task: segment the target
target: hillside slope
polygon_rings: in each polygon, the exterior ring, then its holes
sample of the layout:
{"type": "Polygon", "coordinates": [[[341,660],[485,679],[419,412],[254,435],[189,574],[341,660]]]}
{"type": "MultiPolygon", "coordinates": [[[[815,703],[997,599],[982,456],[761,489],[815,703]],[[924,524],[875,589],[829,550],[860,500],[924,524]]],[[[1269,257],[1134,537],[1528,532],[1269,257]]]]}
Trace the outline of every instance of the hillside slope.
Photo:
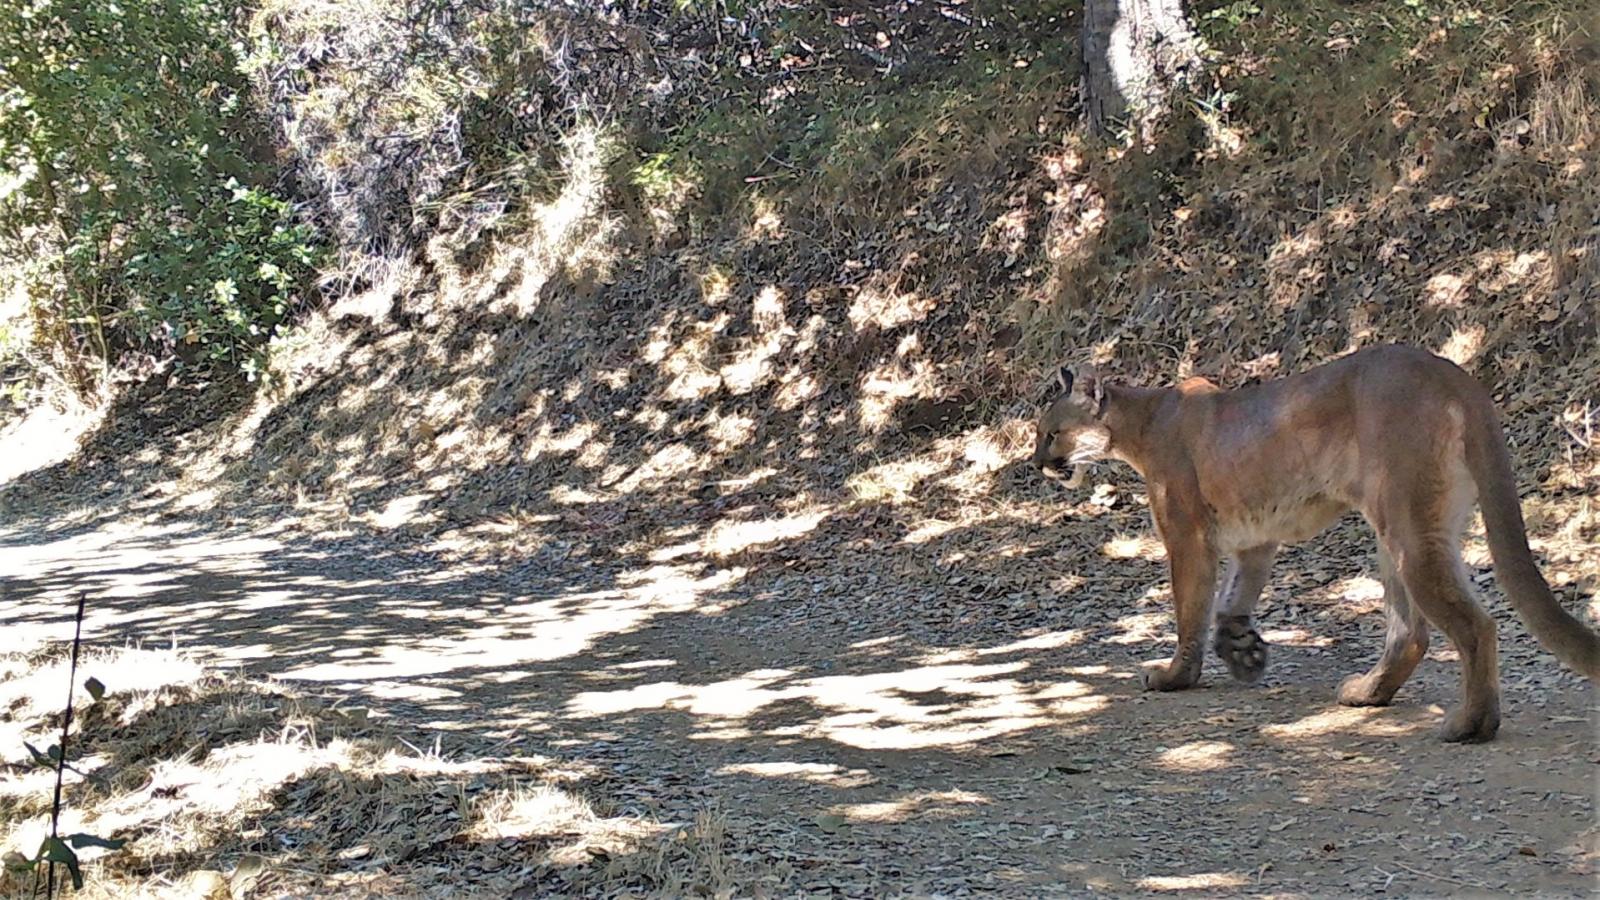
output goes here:
{"type": "MultiPolygon", "coordinates": [[[[378,40],[333,6],[262,13],[285,66],[268,85],[298,124],[290,151],[334,190],[354,291],[306,324],[278,355],[279,387],[184,439],[205,458],[162,461],[217,490],[324,509],[338,521],[389,512],[412,528],[479,525],[514,508],[664,507],[726,483],[775,478],[774,496],[877,490],[987,496],[1017,452],[1043,375],[1062,359],[1092,357],[1127,379],[1160,382],[1199,372],[1225,383],[1289,372],[1374,341],[1416,342],[1455,358],[1492,385],[1509,418],[1526,480],[1546,494],[1593,494],[1597,282],[1595,46],[1580,17],[1555,5],[1392,10],[1380,3],[1310,6],[1292,15],[1204,16],[1219,52],[1217,88],[1148,153],[1101,147],[1078,136],[1071,48],[1051,38],[1071,17],[1041,6],[1030,20],[903,22],[894,47],[913,64],[887,74],[819,46],[809,58],[772,46],[774,79],[733,82],[701,106],[675,95],[648,132],[624,117],[605,125],[552,111],[500,121],[468,102],[451,194],[403,191],[402,161],[384,193],[361,190],[363,132],[334,131],[363,100],[354,62],[378,40]],[[315,75],[287,67],[317,50],[315,75]],[[420,236],[376,233],[378,219],[420,236]]],[[[409,94],[380,98],[368,132],[393,119],[450,118],[410,94],[446,95],[414,61],[409,94]]],[[[527,70],[555,38],[546,34],[510,56],[527,70]]],[[[506,78],[495,55],[456,80],[506,78]]],[[[805,41],[785,30],[773,45],[805,41]]]]}

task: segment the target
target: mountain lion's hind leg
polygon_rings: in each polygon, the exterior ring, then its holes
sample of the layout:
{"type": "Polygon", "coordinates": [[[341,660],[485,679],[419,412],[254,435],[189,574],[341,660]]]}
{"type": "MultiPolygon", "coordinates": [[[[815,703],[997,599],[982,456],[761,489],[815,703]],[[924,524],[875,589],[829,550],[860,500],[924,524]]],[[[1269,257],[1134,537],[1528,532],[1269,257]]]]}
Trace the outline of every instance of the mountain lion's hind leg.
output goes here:
{"type": "Polygon", "coordinates": [[[1447,713],[1439,737],[1448,742],[1484,742],[1494,738],[1500,723],[1496,624],[1474,600],[1460,555],[1460,536],[1474,498],[1466,491],[1422,483],[1407,496],[1393,497],[1385,504],[1378,519],[1392,527],[1379,533],[1414,609],[1449,637],[1461,660],[1461,703],[1447,713]]]}
{"type": "Polygon", "coordinates": [[[1367,673],[1348,677],[1340,686],[1337,696],[1339,703],[1348,706],[1381,706],[1389,704],[1397,691],[1410,676],[1425,655],[1429,642],[1428,625],[1420,613],[1412,607],[1404,585],[1388,552],[1379,545],[1379,574],[1384,590],[1388,626],[1382,655],[1372,670],[1367,673]]]}
{"type": "Polygon", "coordinates": [[[1213,648],[1235,679],[1247,683],[1257,682],[1264,672],[1268,659],[1268,646],[1254,626],[1253,611],[1270,576],[1271,566],[1277,547],[1274,543],[1239,551],[1229,562],[1223,588],[1217,602],[1213,648]]]}

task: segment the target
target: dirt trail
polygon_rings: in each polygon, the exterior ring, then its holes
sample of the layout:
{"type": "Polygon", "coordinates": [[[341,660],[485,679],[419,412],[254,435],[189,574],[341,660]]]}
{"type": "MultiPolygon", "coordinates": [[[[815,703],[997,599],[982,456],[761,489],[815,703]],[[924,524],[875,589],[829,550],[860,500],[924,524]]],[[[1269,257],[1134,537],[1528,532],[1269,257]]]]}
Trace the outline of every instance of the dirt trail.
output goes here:
{"type": "MultiPolygon", "coordinates": [[[[783,869],[789,887],[847,896],[1035,896],[1157,891],[1288,896],[1518,892],[1577,897],[1594,889],[1596,723],[1592,689],[1535,646],[1498,601],[1489,604],[1501,621],[1506,718],[1499,741],[1483,747],[1442,746],[1430,734],[1457,688],[1454,655],[1441,641],[1392,709],[1346,710],[1330,702],[1335,684],[1375,659],[1381,625],[1370,584],[1354,577],[1305,576],[1318,548],[1289,554],[1271,590],[1262,627],[1275,653],[1263,685],[1239,687],[1210,659],[1204,688],[1179,695],[1141,695],[1137,664],[1165,653],[1171,633],[1157,560],[1050,553],[1051,534],[1036,535],[1036,552],[1005,561],[1006,541],[973,536],[964,546],[978,583],[967,582],[960,556],[882,538],[882,517],[826,517],[806,538],[817,550],[721,560],[659,550],[655,559],[589,561],[558,540],[531,555],[469,565],[426,547],[373,536],[318,540],[169,519],[164,526],[112,525],[0,536],[0,625],[17,646],[62,634],[70,592],[91,591],[87,637],[101,643],[173,641],[212,660],[366,696],[375,712],[463,747],[510,747],[603,765],[617,806],[680,821],[710,807],[726,814],[733,855],[783,869]],[[1074,589],[1008,592],[1005,573],[1026,584],[1033,566],[1056,570],[1074,589]]],[[[1360,539],[1345,527],[1329,543],[1360,539]]]]}

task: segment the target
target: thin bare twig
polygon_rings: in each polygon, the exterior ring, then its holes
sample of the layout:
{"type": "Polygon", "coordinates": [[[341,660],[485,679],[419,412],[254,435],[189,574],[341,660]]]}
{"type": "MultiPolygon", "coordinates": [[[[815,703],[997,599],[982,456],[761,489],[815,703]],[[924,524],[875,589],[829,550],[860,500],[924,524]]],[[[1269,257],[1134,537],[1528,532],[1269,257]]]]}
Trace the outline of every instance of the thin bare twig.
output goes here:
{"type": "Polygon", "coordinates": [[[1416,868],[1400,862],[1391,862],[1392,865],[1416,875],[1435,881],[1487,890],[1491,886],[1483,882],[1453,878],[1449,876],[1439,875],[1416,868]]]}

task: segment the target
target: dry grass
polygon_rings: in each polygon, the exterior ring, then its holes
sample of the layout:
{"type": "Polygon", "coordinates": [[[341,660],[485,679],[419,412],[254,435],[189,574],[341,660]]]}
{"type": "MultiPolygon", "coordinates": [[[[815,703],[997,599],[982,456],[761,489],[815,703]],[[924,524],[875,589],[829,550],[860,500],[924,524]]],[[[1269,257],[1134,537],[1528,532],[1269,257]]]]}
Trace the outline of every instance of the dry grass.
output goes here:
{"type": "MultiPolygon", "coordinates": [[[[261,682],[209,672],[179,652],[131,648],[89,654],[80,664],[80,675],[100,677],[110,690],[101,702],[79,697],[61,828],[129,840],[122,851],[84,851],[88,896],[123,897],[161,896],[216,884],[239,895],[313,892],[325,896],[398,892],[445,896],[459,889],[543,892],[547,888],[582,896],[643,890],[667,897],[691,891],[725,897],[764,880],[765,873],[729,861],[720,817],[709,811],[693,823],[667,824],[636,813],[600,815],[584,783],[602,774],[592,767],[534,757],[493,755],[484,748],[422,749],[366,710],[261,682]]],[[[23,740],[42,747],[56,741],[60,702],[52,700],[65,685],[65,661],[57,650],[0,657],[0,706],[7,710],[0,736],[10,763],[0,769],[0,852],[32,853],[48,831],[53,774],[24,763],[23,740]]],[[[25,892],[32,876],[0,875],[5,895],[25,892]]]]}

